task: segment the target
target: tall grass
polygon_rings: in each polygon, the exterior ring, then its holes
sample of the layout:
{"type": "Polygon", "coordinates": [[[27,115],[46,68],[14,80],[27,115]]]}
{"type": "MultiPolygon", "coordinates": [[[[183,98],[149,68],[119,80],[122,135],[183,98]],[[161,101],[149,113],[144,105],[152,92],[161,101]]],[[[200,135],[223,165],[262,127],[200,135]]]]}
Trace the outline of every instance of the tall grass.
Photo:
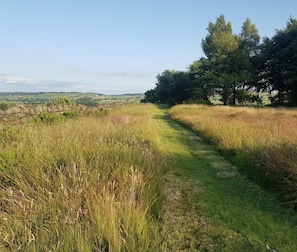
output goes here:
{"type": "Polygon", "coordinates": [[[155,108],[151,105],[134,105],[102,117],[87,117],[50,124],[28,124],[20,126],[3,126],[0,135],[1,139],[0,168],[0,251],[158,251],[165,245],[158,219],[161,202],[160,194],[163,184],[163,177],[164,158],[154,148],[154,144],[157,140],[153,132],[155,127],[149,113],[155,108]]]}
{"type": "Polygon", "coordinates": [[[195,105],[179,105],[170,110],[171,117],[187,125],[214,143],[220,149],[226,152],[235,154],[235,159],[242,168],[244,172],[254,179],[266,186],[275,188],[282,193],[284,202],[290,206],[297,207],[297,110],[293,109],[254,108],[242,107],[211,106],[195,105]]]}

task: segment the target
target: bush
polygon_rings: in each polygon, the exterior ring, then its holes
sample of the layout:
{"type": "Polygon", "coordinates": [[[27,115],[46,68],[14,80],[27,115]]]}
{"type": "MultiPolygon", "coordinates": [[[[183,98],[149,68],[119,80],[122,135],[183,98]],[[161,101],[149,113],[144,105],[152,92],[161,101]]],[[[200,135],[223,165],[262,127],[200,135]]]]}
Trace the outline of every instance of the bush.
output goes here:
{"type": "Polygon", "coordinates": [[[90,107],[95,107],[99,104],[96,101],[89,97],[84,97],[77,99],[76,102],[78,104],[84,105],[90,107]]]}
{"type": "Polygon", "coordinates": [[[74,111],[65,111],[63,114],[64,117],[67,118],[77,118],[78,116],[78,112],[74,111]]]}
{"type": "Polygon", "coordinates": [[[60,98],[56,98],[51,101],[47,102],[47,104],[48,106],[53,105],[73,105],[77,103],[73,100],[65,97],[58,97],[60,98]]]}
{"type": "Polygon", "coordinates": [[[0,103],[0,108],[1,110],[5,110],[9,108],[7,107],[9,107],[7,103],[0,103]]]}
{"type": "Polygon", "coordinates": [[[62,117],[53,113],[46,112],[42,112],[44,113],[39,114],[35,120],[35,122],[48,123],[50,124],[53,123],[60,121],[61,121],[62,117]]]}
{"type": "Polygon", "coordinates": [[[16,105],[12,103],[8,103],[2,102],[0,104],[0,109],[2,110],[6,110],[11,107],[15,106],[16,105]]]}

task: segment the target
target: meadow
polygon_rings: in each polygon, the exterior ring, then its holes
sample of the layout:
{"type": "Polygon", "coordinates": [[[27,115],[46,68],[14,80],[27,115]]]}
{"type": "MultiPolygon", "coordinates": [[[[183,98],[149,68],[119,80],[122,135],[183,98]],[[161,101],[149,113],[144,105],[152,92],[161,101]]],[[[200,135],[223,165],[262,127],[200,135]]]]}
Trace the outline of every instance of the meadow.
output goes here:
{"type": "Polygon", "coordinates": [[[217,149],[233,160],[242,172],[252,179],[266,188],[281,195],[283,203],[292,208],[296,208],[297,202],[297,109],[237,107],[196,105],[179,105],[170,109],[171,118],[180,122],[188,127],[215,145],[217,149]]]}
{"type": "Polygon", "coordinates": [[[2,125],[0,132],[0,193],[0,251],[160,251],[165,246],[161,223],[159,218],[162,201],[161,193],[164,183],[165,156],[155,149],[158,140],[151,114],[156,107],[149,105],[134,105],[124,106],[106,115],[91,114],[85,117],[45,123],[35,121],[21,125],[2,125]]]}
{"type": "MultiPolygon", "coordinates": [[[[275,197],[239,174],[236,168],[221,157],[213,147],[180,124],[170,119],[167,109],[148,104],[128,103],[100,113],[92,112],[82,115],[68,113],[61,115],[47,114],[20,125],[0,124],[0,251],[106,251],[245,251],[295,251],[296,217],[295,212],[281,206],[275,197]]],[[[278,115],[287,128],[295,118],[295,110],[275,110],[182,105],[169,109],[171,116],[187,125],[213,143],[224,152],[232,154],[240,169],[246,169],[252,174],[260,174],[259,179],[268,178],[271,186],[271,178],[263,170],[268,161],[279,169],[278,158],[285,162],[282,152],[270,152],[284,146],[295,146],[292,129],[290,138],[260,135],[266,138],[256,144],[250,139],[240,135],[241,131],[248,133],[247,124],[237,125],[237,123],[252,121],[255,127],[258,117],[273,133],[277,128],[282,134],[285,131],[274,124],[281,121],[271,120],[269,116],[278,115]],[[240,143],[223,142],[209,132],[211,125],[224,128],[224,123],[229,120],[225,127],[232,129],[232,125],[240,129],[235,133],[241,138],[240,143]],[[202,116],[197,124],[197,114],[202,116]],[[249,114],[254,117],[247,120],[249,114]]],[[[295,148],[290,153],[286,147],[286,155],[294,166],[295,148]]],[[[294,188],[294,174],[288,178],[290,188],[294,188]]],[[[275,179],[283,179],[280,173],[273,173],[275,179]]],[[[225,139],[238,139],[234,136],[228,138],[224,131],[225,139]]]]}

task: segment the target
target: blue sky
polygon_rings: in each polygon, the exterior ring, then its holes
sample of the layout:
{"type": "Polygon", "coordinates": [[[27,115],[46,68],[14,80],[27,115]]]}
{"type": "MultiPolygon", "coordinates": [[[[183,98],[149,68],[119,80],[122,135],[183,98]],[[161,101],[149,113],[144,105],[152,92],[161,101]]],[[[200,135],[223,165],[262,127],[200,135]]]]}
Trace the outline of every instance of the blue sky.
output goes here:
{"type": "Polygon", "coordinates": [[[226,20],[232,23],[233,33],[239,33],[242,25],[247,17],[251,19],[258,29],[261,37],[271,37],[275,34],[275,30],[284,28],[290,17],[297,18],[297,0],[270,1],[264,0],[237,1],[233,0],[210,0],[206,1],[194,0],[127,0],[123,1],[117,0],[0,0],[0,30],[1,34],[0,45],[0,92],[16,91],[31,92],[64,91],[93,92],[107,94],[118,94],[143,92],[154,87],[157,74],[162,73],[165,69],[186,70],[191,63],[202,56],[201,41],[207,34],[207,27],[209,22],[215,22],[217,17],[223,13],[226,20]]]}

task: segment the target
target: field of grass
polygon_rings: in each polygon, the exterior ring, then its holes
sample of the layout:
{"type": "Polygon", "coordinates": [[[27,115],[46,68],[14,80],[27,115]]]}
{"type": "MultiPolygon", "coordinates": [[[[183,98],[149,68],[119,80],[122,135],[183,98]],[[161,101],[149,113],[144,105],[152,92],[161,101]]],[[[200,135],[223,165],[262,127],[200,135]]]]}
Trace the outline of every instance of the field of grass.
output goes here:
{"type": "Polygon", "coordinates": [[[34,123],[15,126],[3,125],[0,132],[0,179],[0,251],[161,251],[165,243],[159,218],[161,206],[161,193],[164,183],[163,179],[165,157],[156,150],[158,139],[155,133],[155,126],[150,114],[157,108],[151,105],[134,105],[124,107],[101,117],[93,116],[66,120],[50,124],[34,123]]]}
{"type": "Polygon", "coordinates": [[[170,120],[167,110],[163,109],[153,116],[158,124],[157,130],[160,136],[159,149],[166,153],[171,157],[166,175],[166,182],[165,186],[162,218],[167,235],[168,251],[184,251],[237,252],[266,251],[270,252],[277,251],[288,252],[297,251],[296,235],[297,231],[297,216],[293,211],[282,206],[277,198],[239,173],[236,167],[221,156],[214,147],[210,145],[191,131],[174,121],[170,120]]]}
{"type": "MultiPolygon", "coordinates": [[[[211,147],[190,131],[170,119],[166,109],[158,108],[150,104],[133,104],[129,103],[103,114],[90,114],[86,116],[53,121],[35,121],[20,125],[1,124],[0,132],[0,251],[96,251],[100,252],[129,251],[250,251],[297,251],[295,240],[297,219],[295,213],[283,208],[274,197],[239,174],[233,166],[225,160],[211,147]]],[[[201,107],[204,112],[209,107],[201,107]]],[[[182,113],[187,113],[190,107],[182,113]]]]}
{"type": "Polygon", "coordinates": [[[297,201],[297,109],[283,109],[261,108],[261,109],[242,107],[209,106],[197,105],[179,105],[170,110],[171,117],[186,125],[196,132],[214,143],[216,147],[226,153],[233,155],[236,163],[241,169],[246,174],[264,186],[275,189],[281,193],[284,202],[290,207],[297,207],[297,201]]]}

